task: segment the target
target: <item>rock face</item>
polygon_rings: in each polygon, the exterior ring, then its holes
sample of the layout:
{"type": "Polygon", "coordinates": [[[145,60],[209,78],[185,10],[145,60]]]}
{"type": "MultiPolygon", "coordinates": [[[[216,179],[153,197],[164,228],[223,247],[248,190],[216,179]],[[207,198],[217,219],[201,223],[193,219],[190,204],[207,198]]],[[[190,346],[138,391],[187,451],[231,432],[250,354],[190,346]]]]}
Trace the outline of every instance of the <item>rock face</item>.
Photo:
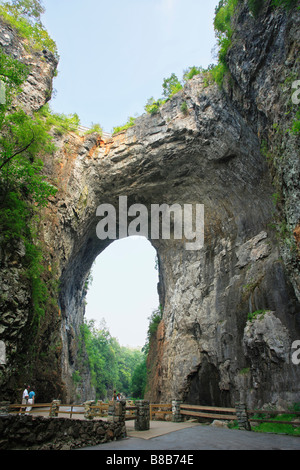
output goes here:
{"type": "Polygon", "coordinates": [[[49,266],[55,266],[60,285],[61,374],[68,401],[76,395],[85,400],[92,392],[86,378],[86,387],[77,391],[72,379],[73,372],[78,369],[79,330],[84,316],[85,282],[94,260],[112,241],[98,239],[96,229],[100,219],[95,213],[100,204],[110,204],[118,208],[120,196],[127,196],[128,207],[135,203],[144,205],[151,214],[151,204],[203,204],[205,208],[205,243],[201,250],[187,251],[184,239],[176,240],[150,239],[158,254],[160,274],[159,292],[164,317],[158,331],[156,344],[152,344],[149,359],[152,371],[147,397],[154,402],[166,402],[178,398],[194,404],[211,405],[230,405],[242,398],[250,405],[298,400],[300,369],[291,362],[291,344],[300,337],[299,268],[296,250],[289,250],[284,240],[279,240],[272,225],[276,216],[292,229],[299,223],[299,137],[285,132],[275,134],[274,122],[286,130],[292,121],[280,113],[289,99],[280,85],[287,82],[286,62],[300,76],[296,52],[299,45],[299,19],[296,12],[289,15],[280,10],[272,12],[266,8],[255,21],[250,14],[246,5],[242,5],[236,20],[236,34],[228,57],[232,80],[222,92],[216,85],[207,87],[202,76],[196,76],[154,115],[144,115],[137,119],[135,126],[103,142],[96,133],[86,138],[71,134],[56,138],[58,149],[54,157],[45,161],[45,171],[57,184],[59,190],[45,211],[41,237],[47,248],[49,266]],[[282,146],[281,159],[274,149],[271,170],[261,146],[265,139],[277,149],[282,146]],[[274,210],[274,178],[282,192],[282,206],[274,210]],[[248,321],[249,314],[259,310],[268,311],[261,323],[248,321]],[[182,112],[184,101],[188,111],[182,112]]]}

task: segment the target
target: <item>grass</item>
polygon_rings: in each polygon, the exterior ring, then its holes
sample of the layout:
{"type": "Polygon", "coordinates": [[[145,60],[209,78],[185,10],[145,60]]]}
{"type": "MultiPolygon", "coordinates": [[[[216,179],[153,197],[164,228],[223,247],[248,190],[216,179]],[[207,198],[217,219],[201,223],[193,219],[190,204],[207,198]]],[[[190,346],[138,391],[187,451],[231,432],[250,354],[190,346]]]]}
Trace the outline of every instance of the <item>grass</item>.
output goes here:
{"type": "Polygon", "coordinates": [[[248,313],[248,315],[247,320],[251,322],[259,318],[262,319],[264,316],[266,312],[265,310],[258,310],[252,313],[248,313]]]}
{"type": "MultiPolygon", "coordinates": [[[[284,421],[284,423],[278,423],[274,422],[274,423],[269,422],[261,423],[255,426],[252,425],[252,429],[254,432],[267,433],[284,434],[292,436],[300,436],[300,422],[298,427],[291,424],[287,424],[286,421],[294,421],[299,418],[299,415],[287,414],[280,414],[276,416],[272,417],[265,418],[271,421],[284,421]]],[[[253,416],[254,419],[259,416],[258,420],[259,419],[264,419],[260,416],[266,417],[260,414],[253,416]]]]}

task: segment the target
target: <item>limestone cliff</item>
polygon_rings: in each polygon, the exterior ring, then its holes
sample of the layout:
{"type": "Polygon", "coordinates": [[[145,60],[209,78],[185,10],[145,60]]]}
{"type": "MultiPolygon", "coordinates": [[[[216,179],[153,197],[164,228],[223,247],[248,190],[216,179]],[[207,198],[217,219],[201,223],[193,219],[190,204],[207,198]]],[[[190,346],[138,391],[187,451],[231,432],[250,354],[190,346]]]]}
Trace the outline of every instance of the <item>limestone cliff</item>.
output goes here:
{"type": "Polygon", "coordinates": [[[243,398],[250,405],[298,401],[300,370],[291,360],[291,347],[294,340],[300,339],[299,278],[299,258],[292,232],[299,223],[299,136],[286,132],[291,126],[295,113],[286,114],[291,99],[290,76],[300,77],[298,54],[299,46],[299,14],[294,10],[288,14],[282,10],[271,10],[268,4],[255,20],[245,4],[241,3],[235,22],[235,34],[228,55],[230,77],[221,91],[217,85],[208,86],[201,75],[195,77],[154,115],[144,115],[137,119],[135,126],[104,142],[96,133],[84,138],[72,133],[56,137],[57,150],[53,158],[45,161],[45,173],[58,185],[58,192],[45,211],[40,236],[47,249],[47,262],[60,280],[59,317],[56,327],[61,336],[60,377],[65,385],[65,399],[72,400],[78,394],[83,400],[90,393],[87,374],[86,389],[76,390],[71,374],[78,369],[79,330],[84,316],[85,282],[93,261],[111,242],[99,240],[96,235],[96,208],[103,203],[118,206],[118,196],[127,196],[129,206],[136,202],[149,208],[151,204],[205,204],[205,243],[202,250],[186,251],[184,240],[150,240],[157,251],[160,271],[159,291],[163,310],[163,320],[158,330],[157,343],[152,345],[151,368],[148,397],[155,402],[181,398],[188,402],[212,405],[232,405],[236,399],[243,398]],[[278,231],[272,227],[275,222],[285,225],[285,236],[278,239],[278,231]],[[272,195],[280,192],[280,203],[275,210],[272,195]],[[257,315],[249,322],[249,314],[263,310],[264,316],[257,315]],[[187,103],[187,111],[182,112],[182,102],[187,103]]]}

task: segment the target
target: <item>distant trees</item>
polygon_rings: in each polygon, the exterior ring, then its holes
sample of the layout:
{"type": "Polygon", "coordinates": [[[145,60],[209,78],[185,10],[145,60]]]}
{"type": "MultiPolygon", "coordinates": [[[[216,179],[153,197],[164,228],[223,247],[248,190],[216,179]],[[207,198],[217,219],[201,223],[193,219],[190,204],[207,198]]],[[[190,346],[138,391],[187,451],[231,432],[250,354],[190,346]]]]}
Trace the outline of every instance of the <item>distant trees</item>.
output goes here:
{"type": "MultiPolygon", "coordinates": [[[[80,357],[84,357],[83,351],[87,352],[89,369],[91,373],[92,383],[96,390],[96,399],[102,399],[111,398],[114,389],[128,397],[137,398],[143,398],[146,389],[147,381],[147,359],[151,342],[154,338],[156,334],[158,326],[162,318],[162,309],[160,308],[153,312],[149,319],[149,324],[146,341],[142,350],[121,346],[116,338],[112,337],[106,325],[104,319],[97,328],[94,319],[84,323],[81,328],[81,342],[80,357]]],[[[80,372],[77,371],[74,376],[74,381],[80,382],[80,372]]]]}
{"type": "Polygon", "coordinates": [[[82,326],[82,338],[88,358],[90,371],[91,371],[92,383],[96,390],[96,395],[97,399],[103,399],[110,398],[114,389],[127,396],[132,396],[132,380],[134,372],[141,364],[144,360],[144,354],[141,350],[120,346],[116,338],[112,337],[104,322],[97,328],[93,319],[82,326]]]}

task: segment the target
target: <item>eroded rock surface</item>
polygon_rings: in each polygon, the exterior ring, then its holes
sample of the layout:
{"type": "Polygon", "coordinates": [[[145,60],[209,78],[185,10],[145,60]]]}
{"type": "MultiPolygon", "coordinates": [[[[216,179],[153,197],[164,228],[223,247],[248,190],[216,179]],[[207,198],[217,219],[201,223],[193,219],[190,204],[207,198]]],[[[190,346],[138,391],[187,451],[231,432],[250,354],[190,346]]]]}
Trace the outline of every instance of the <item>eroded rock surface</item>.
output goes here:
{"type": "Polygon", "coordinates": [[[300,369],[289,361],[292,341],[300,338],[299,303],[299,275],[297,259],[278,238],[272,226],[274,219],[273,187],[274,171],[279,177],[285,203],[278,214],[294,229],[299,221],[299,171],[299,137],[286,133],[280,142],[274,134],[273,121],[286,127],[291,123],[279,113],[288,97],[280,92],[280,84],[286,80],[287,72],[283,65],[286,60],[298,71],[296,50],[299,39],[293,24],[298,22],[297,13],[290,17],[281,11],[271,13],[266,9],[256,23],[264,32],[260,43],[253,20],[246,6],[242,6],[237,21],[237,35],[243,42],[234,41],[228,59],[234,81],[222,91],[215,84],[207,87],[202,76],[196,76],[153,116],[145,115],[137,119],[135,126],[105,142],[96,134],[86,137],[70,134],[56,137],[58,152],[45,162],[45,170],[51,181],[55,181],[59,190],[45,211],[41,237],[47,247],[47,261],[60,279],[59,326],[62,340],[61,357],[61,375],[69,401],[77,394],[84,400],[91,394],[88,372],[83,388],[75,390],[72,375],[78,368],[79,331],[84,317],[85,281],[95,258],[111,242],[98,240],[96,233],[97,222],[96,209],[101,204],[113,204],[117,209],[120,196],[128,196],[128,207],[135,203],[145,205],[150,210],[151,204],[205,204],[205,244],[201,250],[188,251],[183,240],[150,240],[157,251],[160,271],[159,293],[163,311],[163,319],[158,331],[156,343],[151,345],[149,359],[152,369],[147,397],[153,401],[167,402],[175,398],[202,405],[230,405],[242,397],[251,405],[270,402],[276,404],[279,400],[298,401],[300,369]],[[261,147],[264,134],[275,145],[283,144],[284,156],[272,172],[261,147]],[[248,324],[249,314],[259,310],[269,311],[262,324],[248,324]],[[187,112],[181,112],[183,102],[187,103],[187,112]],[[251,36],[256,36],[256,49],[251,42],[251,36]],[[276,69],[277,83],[271,80],[276,69]],[[271,94],[262,93],[267,87],[271,94]]]}

